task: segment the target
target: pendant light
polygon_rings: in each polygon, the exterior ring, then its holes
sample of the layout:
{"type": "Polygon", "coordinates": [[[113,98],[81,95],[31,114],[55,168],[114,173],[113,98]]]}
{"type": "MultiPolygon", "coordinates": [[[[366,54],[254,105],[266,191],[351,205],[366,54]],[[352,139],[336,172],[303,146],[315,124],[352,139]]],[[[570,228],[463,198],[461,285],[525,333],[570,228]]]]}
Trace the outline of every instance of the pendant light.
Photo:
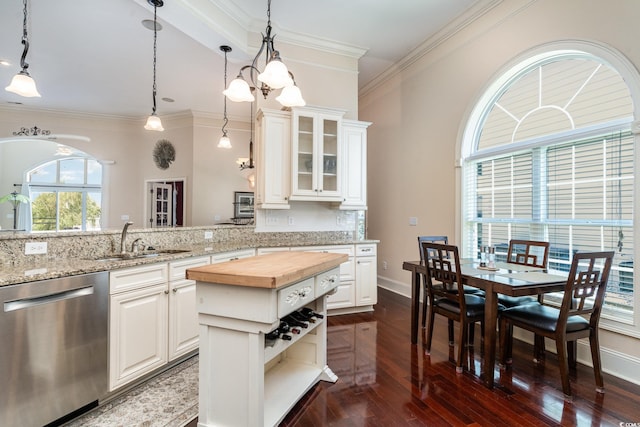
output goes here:
{"type": "Polygon", "coordinates": [[[154,7],[154,25],[153,32],[154,30],[153,57],[153,90],[152,94],[153,100],[153,106],[151,115],[148,118],[144,128],[147,130],[160,131],[164,131],[160,118],[156,115],[156,96],[157,92],[156,79],[157,47],[157,7],[163,7],[163,0],[148,0],[148,3],[154,7]]]}
{"type": "Polygon", "coordinates": [[[27,28],[27,0],[23,0],[23,34],[21,43],[25,46],[24,47],[20,62],[22,69],[19,73],[14,76],[9,86],[5,88],[7,91],[12,92],[24,97],[41,97],[41,96],[36,87],[35,81],[31,77],[27,71],[29,64],[25,61],[29,47],[27,28]]]}
{"type": "MultiPolygon", "coordinates": [[[[232,148],[231,142],[227,134],[226,127],[228,123],[227,110],[226,95],[224,98],[224,123],[222,129],[223,134],[218,143],[217,148],[223,148],[228,149],[232,148]]],[[[226,87],[227,81],[227,56],[228,52],[232,51],[231,47],[224,45],[220,46],[220,50],[224,52],[225,61],[224,70],[224,87],[226,87]]]]}
{"type": "Polygon", "coordinates": [[[283,88],[281,95],[276,98],[284,107],[302,106],[306,104],[295,82],[293,75],[282,61],[279,52],[275,48],[273,42],[275,35],[271,36],[272,27],[270,18],[271,6],[271,0],[268,0],[267,11],[267,26],[265,32],[262,36],[262,44],[251,64],[242,67],[238,75],[223,93],[233,102],[252,102],[256,99],[251,93],[249,85],[242,74],[244,70],[249,69],[249,76],[253,87],[259,87],[265,99],[272,90],[283,88]],[[260,57],[264,51],[266,63],[264,71],[260,72],[256,66],[260,57]],[[255,73],[258,73],[257,79],[261,84],[256,83],[255,73]]]}

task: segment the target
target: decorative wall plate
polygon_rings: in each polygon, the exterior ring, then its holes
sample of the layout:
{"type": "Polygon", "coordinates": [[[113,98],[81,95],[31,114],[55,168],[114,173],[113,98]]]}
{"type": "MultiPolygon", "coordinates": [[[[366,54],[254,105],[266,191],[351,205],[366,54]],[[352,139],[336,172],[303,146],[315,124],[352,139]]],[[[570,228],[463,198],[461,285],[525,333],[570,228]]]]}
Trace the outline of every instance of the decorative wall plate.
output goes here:
{"type": "Polygon", "coordinates": [[[158,168],[163,169],[168,169],[171,163],[175,160],[176,152],[171,142],[165,139],[162,139],[157,141],[153,151],[153,158],[155,163],[158,168]]]}

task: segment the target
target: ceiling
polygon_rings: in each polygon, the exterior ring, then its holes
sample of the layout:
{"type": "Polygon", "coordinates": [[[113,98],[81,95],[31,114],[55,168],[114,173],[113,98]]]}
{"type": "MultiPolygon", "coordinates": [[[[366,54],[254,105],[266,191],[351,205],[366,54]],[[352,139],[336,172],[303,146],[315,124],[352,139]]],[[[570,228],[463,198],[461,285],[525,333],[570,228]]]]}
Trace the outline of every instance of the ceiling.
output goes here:
{"type": "MultiPolygon", "coordinates": [[[[153,33],[141,25],[142,20],[153,19],[153,8],[144,0],[30,0],[28,10],[28,27],[30,46],[26,61],[31,75],[36,81],[41,98],[24,98],[0,89],[0,104],[21,103],[28,107],[145,118],[151,111],[153,33]]],[[[258,51],[250,46],[249,34],[265,32],[267,0],[164,0],[164,6],[157,9],[158,19],[164,28],[158,33],[157,62],[158,112],[161,115],[190,109],[222,114],[224,58],[218,47],[223,44],[230,45],[228,80],[258,51]],[[161,98],[171,98],[175,102],[167,102],[161,98]]],[[[359,57],[359,87],[363,86],[482,0],[273,0],[271,7],[272,26],[277,40],[305,42],[351,53],[359,57]]],[[[0,5],[0,59],[11,63],[7,66],[0,65],[0,86],[5,87],[20,68],[22,25],[22,0],[1,0],[0,5]]],[[[229,116],[245,116],[246,109],[228,102],[229,116]]],[[[280,53],[286,63],[286,51],[280,53]]]]}

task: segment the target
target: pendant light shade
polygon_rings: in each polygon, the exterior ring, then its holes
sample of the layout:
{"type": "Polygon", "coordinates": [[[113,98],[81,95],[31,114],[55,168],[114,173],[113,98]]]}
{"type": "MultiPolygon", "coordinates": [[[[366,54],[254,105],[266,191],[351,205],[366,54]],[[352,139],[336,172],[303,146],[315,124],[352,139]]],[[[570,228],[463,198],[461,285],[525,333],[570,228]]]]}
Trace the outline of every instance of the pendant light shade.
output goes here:
{"type": "Polygon", "coordinates": [[[230,149],[232,148],[231,142],[229,137],[224,134],[220,139],[218,143],[217,148],[221,148],[230,149]]]}
{"type": "Polygon", "coordinates": [[[158,28],[157,19],[157,7],[163,7],[163,0],[148,0],[148,3],[154,7],[154,25],[153,29],[154,33],[153,44],[153,87],[152,91],[153,105],[152,112],[148,118],[144,127],[146,130],[159,131],[164,131],[160,118],[156,115],[156,96],[157,92],[156,79],[157,49],[157,32],[158,28]]]}
{"type": "Polygon", "coordinates": [[[148,118],[146,123],[144,127],[147,130],[160,131],[164,131],[160,118],[153,112],[148,118]]]}
{"type": "Polygon", "coordinates": [[[20,62],[22,70],[14,76],[9,86],[5,87],[6,90],[24,97],[41,97],[41,96],[36,87],[35,82],[28,72],[29,65],[26,61],[26,57],[29,49],[29,45],[27,27],[27,0],[23,0],[23,33],[21,42],[24,47],[20,62]]]}
{"type": "Polygon", "coordinates": [[[265,32],[262,36],[262,43],[251,64],[242,67],[237,78],[232,81],[227,89],[222,93],[233,102],[252,102],[256,99],[251,93],[251,88],[242,75],[242,71],[249,68],[249,76],[253,88],[259,88],[265,99],[271,91],[284,88],[282,94],[276,98],[284,107],[305,105],[299,89],[295,86],[293,74],[288,69],[281,59],[279,51],[274,48],[271,23],[270,15],[271,11],[271,0],[268,0],[267,11],[267,26],[265,32]],[[264,51],[266,61],[263,73],[256,67],[259,59],[264,51]]]}
{"type": "Polygon", "coordinates": [[[306,103],[302,97],[300,89],[293,83],[292,84],[284,87],[280,95],[275,99],[281,104],[286,107],[304,106],[306,103]]]}
{"type": "Polygon", "coordinates": [[[7,91],[12,92],[24,97],[41,97],[41,96],[36,87],[35,82],[25,69],[24,69],[14,76],[9,86],[5,88],[7,91]]]}
{"type": "Polygon", "coordinates": [[[255,97],[251,92],[249,85],[240,73],[236,79],[232,80],[227,89],[223,91],[223,94],[230,100],[234,102],[251,102],[255,101],[255,97]]]}
{"type": "Polygon", "coordinates": [[[258,75],[258,80],[264,83],[273,89],[279,89],[292,84],[293,82],[289,74],[289,72],[286,66],[281,60],[277,51],[276,51],[273,58],[269,61],[265,68],[264,72],[258,75]]]}

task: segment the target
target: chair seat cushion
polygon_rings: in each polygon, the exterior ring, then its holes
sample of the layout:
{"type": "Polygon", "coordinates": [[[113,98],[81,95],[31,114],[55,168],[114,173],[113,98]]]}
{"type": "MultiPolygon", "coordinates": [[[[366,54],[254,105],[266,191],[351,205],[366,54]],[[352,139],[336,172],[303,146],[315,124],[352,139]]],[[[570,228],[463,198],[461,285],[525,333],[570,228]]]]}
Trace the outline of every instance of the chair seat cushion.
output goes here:
{"type": "MultiPolygon", "coordinates": [[[[466,315],[469,317],[476,317],[484,314],[485,300],[484,298],[471,294],[465,294],[466,315]]],[[[435,303],[436,306],[442,309],[459,314],[460,312],[460,307],[458,302],[452,299],[446,298],[440,298],[435,303]]]]}
{"type": "MultiPolygon", "coordinates": [[[[527,304],[506,309],[500,312],[500,315],[516,322],[520,325],[528,325],[534,328],[541,329],[550,332],[556,332],[557,323],[560,310],[557,308],[544,305],[536,302],[536,303],[527,304]]],[[[567,321],[567,332],[574,332],[587,329],[589,328],[589,323],[584,317],[577,316],[570,316],[567,321]]]]}
{"type": "Polygon", "coordinates": [[[526,304],[535,303],[537,302],[537,298],[529,296],[516,297],[500,294],[498,294],[498,302],[504,306],[508,308],[526,304]]]}

